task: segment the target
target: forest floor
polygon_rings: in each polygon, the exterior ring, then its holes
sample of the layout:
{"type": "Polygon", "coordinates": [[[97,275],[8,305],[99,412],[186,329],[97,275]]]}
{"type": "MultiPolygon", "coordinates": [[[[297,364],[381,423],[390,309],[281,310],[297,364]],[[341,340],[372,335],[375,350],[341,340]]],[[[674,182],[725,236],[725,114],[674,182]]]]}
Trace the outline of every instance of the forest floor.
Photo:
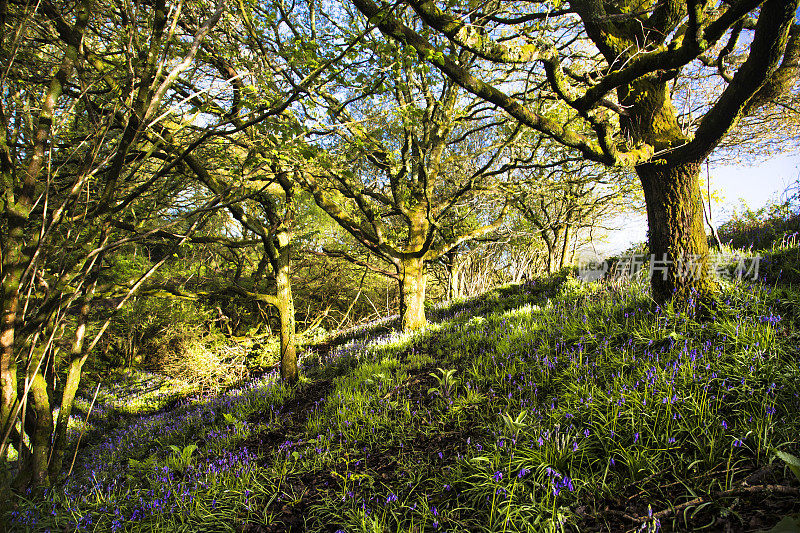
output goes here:
{"type": "MultiPolygon", "coordinates": [[[[694,309],[659,308],[652,303],[642,282],[618,284],[586,283],[564,275],[496,289],[481,296],[429,308],[429,326],[413,333],[398,332],[396,317],[340,333],[304,351],[302,383],[289,389],[270,371],[217,394],[176,398],[164,377],[133,371],[108,380],[85,428],[75,470],[65,486],[21,497],[3,518],[13,531],[234,531],[238,532],[549,531],[798,531],[794,513],[800,512],[800,483],[784,460],[800,454],[800,291],[781,280],[727,283],[710,319],[698,320],[694,309]]],[[[95,389],[88,384],[78,407],[85,411],[95,389]]]]}

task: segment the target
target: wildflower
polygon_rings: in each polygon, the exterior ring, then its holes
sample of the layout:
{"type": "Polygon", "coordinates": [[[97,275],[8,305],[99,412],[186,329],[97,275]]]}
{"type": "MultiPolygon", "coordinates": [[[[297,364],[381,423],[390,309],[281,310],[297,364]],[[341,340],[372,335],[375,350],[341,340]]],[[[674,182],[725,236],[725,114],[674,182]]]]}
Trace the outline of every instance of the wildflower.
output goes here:
{"type": "Polygon", "coordinates": [[[517,477],[520,479],[526,475],[530,472],[530,470],[526,468],[522,468],[518,473],[517,477]]]}
{"type": "Polygon", "coordinates": [[[502,472],[498,471],[497,471],[493,474],[492,478],[495,482],[499,482],[503,477],[503,476],[502,472]]]}
{"type": "Polygon", "coordinates": [[[387,505],[388,504],[394,502],[395,502],[399,499],[398,498],[394,493],[390,493],[386,500],[387,505]]]}

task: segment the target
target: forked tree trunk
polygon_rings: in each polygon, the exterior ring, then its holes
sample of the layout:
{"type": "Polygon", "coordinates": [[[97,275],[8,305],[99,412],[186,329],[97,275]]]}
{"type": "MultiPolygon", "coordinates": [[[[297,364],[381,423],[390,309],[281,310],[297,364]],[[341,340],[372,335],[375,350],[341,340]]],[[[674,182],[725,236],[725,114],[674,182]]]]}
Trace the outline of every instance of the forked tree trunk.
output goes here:
{"type": "Polygon", "coordinates": [[[425,306],[425,295],[427,279],[424,260],[420,258],[407,258],[402,261],[402,269],[399,280],[401,296],[400,312],[402,319],[402,327],[404,331],[417,329],[426,325],[425,306]]]}
{"type": "Polygon", "coordinates": [[[647,208],[649,242],[651,266],[651,283],[653,299],[661,305],[674,297],[678,301],[686,302],[694,291],[698,299],[705,299],[715,293],[716,283],[709,269],[709,254],[700,199],[699,179],[700,161],[678,164],[647,164],[638,166],[636,170],[642,184],[647,208]]]}
{"type": "MultiPolygon", "coordinates": [[[[278,268],[276,274],[276,294],[277,306],[280,316],[280,329],[281,357],[280,362],[281,378],[288,383],[296,383],[299,375],[298,370],[296,348],[296,328],[295,315],[291,288],[290,255],[290,249],[288,245],[288,235],[287,233],[285,245],[279,246],[278,268]]],[[[278,239],[283,244],[279,234],[278,239]]]]}

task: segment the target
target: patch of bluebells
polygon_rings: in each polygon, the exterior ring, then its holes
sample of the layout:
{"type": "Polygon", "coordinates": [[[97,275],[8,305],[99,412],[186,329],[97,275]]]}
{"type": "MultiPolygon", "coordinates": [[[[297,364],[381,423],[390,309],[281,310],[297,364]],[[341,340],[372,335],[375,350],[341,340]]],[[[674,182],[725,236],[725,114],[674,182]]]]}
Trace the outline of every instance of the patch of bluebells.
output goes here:
{"type": "MultiPolygon", "coordinates": [[[[236,429],[228,426],[206,432],[207,452],[193,455],[192,461],[184,471],[176,472],[165,466],[137,471],[131,470],[126,459],[131,456],[166,453],[165,448],[156,442],[181,442],[184,436],[214,425],[220,414],[234,411],[252,403],[259,405],[271,394],[278,377],[274,373],[260,377],[212,398],[194,402],[186,400],[171,410],[144,416],[125,426],[109,432],[105,439],[79,453],[75,471],[60,492],[52,491],[47,497],[52,500],[47,512],[56,523],[70,523],[73,529],[90,529],[95,520],[110,514],[106,527],[118,531],[128,522],[140,522],[159,515],[188,512],[189,505],[208,491],[217,477],[223,475],[247,480],[258,468],[257,455],[244,447],[228,447],[223,444],[236,429]],[[117,504],[116,508],[103,507],[94,511],[82,512],[81,508],[99,498],[117,504]],[[217,439],[223,443],[218,452],[212,452],[217,439]]],[[[32,527],[38,521],[34,510],[29,509],[11,518],[32,527]]]]}
{"type": "Polygon", "coordinates": [[[560,473],[552,468],[548,467],[545,471],[551,486],[553,495],[558,496],[564,488],[569,492],[574,492],[574,487],[572,481],[569,477],[560,473]]]}

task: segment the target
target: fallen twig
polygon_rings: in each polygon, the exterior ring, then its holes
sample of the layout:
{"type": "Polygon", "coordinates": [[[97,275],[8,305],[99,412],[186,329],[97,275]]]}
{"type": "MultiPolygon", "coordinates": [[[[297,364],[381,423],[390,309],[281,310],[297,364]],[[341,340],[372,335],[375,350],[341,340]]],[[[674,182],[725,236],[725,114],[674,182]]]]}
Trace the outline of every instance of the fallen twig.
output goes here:
{"type": "Polygon", "coordinates": [[[635,523],[640,524],[650,521],[657,520],[665,518],[682,510],[717,498],[731,496],[764,492],[778,493],[799,496],[800,494],[800,489],[791,486],[766,484],[768,485],[743,485],[723,491],[715,491],[707,496],[702,496],[663,510],[644,516],[634,517],[619,511],[606,511],[612,514],[623,517],[635,523]]]}

